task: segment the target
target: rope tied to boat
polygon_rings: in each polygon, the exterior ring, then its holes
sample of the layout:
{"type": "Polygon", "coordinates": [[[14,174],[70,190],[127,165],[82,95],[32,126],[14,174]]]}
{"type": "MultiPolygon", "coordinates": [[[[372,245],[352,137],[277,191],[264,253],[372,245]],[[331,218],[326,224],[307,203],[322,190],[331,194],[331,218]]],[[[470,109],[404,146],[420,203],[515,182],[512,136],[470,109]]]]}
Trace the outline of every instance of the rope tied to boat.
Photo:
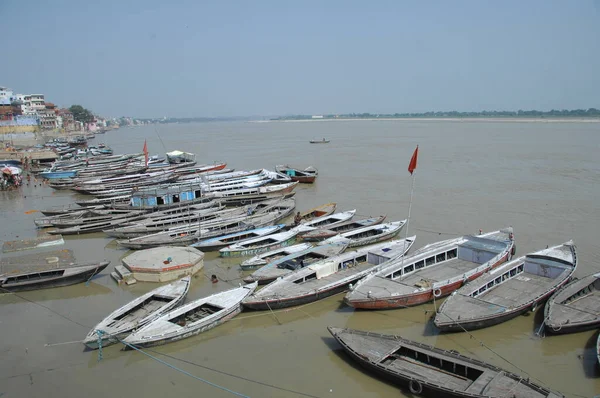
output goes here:
{"type": "Polygon", "coordinates": [[[98,337],[98,360],[96,361],[100,362],[103,358],[102,347],[102,337],[105,333],[104,331],[100,330],[96,330],[96,333],[98,337]]]}

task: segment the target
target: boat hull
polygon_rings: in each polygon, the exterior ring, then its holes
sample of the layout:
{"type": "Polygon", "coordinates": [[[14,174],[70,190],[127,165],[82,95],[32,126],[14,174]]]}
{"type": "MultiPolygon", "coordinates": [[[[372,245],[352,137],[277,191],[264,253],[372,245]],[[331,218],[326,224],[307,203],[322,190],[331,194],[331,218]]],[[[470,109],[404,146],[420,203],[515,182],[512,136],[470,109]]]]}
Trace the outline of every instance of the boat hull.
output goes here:
{"type": "Polygon", "coordinates": [[[279,309],[311,303],[331,296],[346,291],[348,288],[349,284],[355,282],[354,280],[344,284],[335,286],[325,290],[314,293],[296,297],[274,300],[264,300],[251,302],[247,301],[242,302],[244,307],[255,310],[266,310],[279,309]]]}
{"type": "MultiPolygon", "coordinates": [[[[178,335],[158,340],[151,340],[143,342],[137,342],[130,344],[136,347],[148,347],[162,345],[191,337],[209,330],[233,318],[242,312],[242,305],[240,304],[223,314],[223,316],[209,323],[202,326],[178,335]]],[[[131,346],[126,344],[124,349],[131,349],[131,346]]]]}
{"type": "Polygon", "coordinates": [[[265,246],[258,248],[251,248],[240,250],[234,250],[220,251],[220,257],[236,257],[249,256],[254,255],[281,248],[286,247],[290,245],[295,242],[296,238],[295,236],[282,242],[273,245],[265,246]]]}
{"type": "Polygon", "coordinates": [[[355,299],[349,300],[344,297],[344,302],[348,305],[358,309],[367,309],[371,310],[404,308],[423,304],[449,295],[464,285],[469,281],[474,280],[488,271],[502,264],[507,261],[509,254],[507,253],[490,267],[472,275],[464,281],[460,281],[439,287],[440,293],[439,295],[434,296],[434,289],[430,289],[414,294],[391,297],[372,299],[368,298],[362,299],[355,299]]]}
{"type": "Polygon", "coordinates": [[[111,263],[107,261],[100,263],[95,267],[85,271],[64,277],[49,278],[47,279],[12,285],[0,285],[3,291],[17,292],[51,288],[67,286],[84,282],[88,280],[95,275],[100,273],[111,263]]]}
{"type": "Polygon", "coordinates": [[[546,302],[553,293],[569,281],[566,281],[556,288],[548,292],[537,301],[509,311],[497,316],[478,319],[472,321],[456,323],[458,322],[438,324],[435,326],[442,332],[461,332],[467,330],[467,331],[480,329],[496,325],[507,321],[530,311],[533,312],[546,302]]]}

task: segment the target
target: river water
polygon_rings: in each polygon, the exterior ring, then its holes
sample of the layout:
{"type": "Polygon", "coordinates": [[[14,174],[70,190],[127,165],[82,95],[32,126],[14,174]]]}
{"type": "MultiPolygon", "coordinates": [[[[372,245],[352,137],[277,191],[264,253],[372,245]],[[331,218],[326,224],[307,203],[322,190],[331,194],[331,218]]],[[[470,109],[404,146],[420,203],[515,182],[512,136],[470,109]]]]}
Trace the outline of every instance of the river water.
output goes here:
{"type": "MultiPolygon", "coordinates": [[[[399,310],[373,312],[352,310],[342,304],[343,294],[302,307],[278,312],[246,312],[223,325],[201,335],[147,351],[157,358],[190,373],[195,379],[139,352],[123,351],[116,345],[103,349],[103,359],[98,361],[98,351],[86,351],[79,342],[96,323],[117,307],[157,286],[146,282],[131,286],[117,286],[108,274],[126,253],[101,233],[65,238],[66,244],[55,248],[72,249],[80,262],[108,259],[113,263],[89,284],[0,296],[0,397],[27,397],[182,396],[231,397],[232,393],[201,382],[197,377],[251,397],[388,397],[407,396],[405,392],[360,370],[344,355],[325,329],[329,325],[395,334],[472,356],[525,375],[571,397],[600,395],[600,379],[594,351],[598,331],[541,338],[534,335],[542,320],[542,310],[490,328],[467,333],[439,335],[431,323],[434,304],[399,310]]],[[[200,163],[225,161],[234,169],[272,168],[279,163],[319,168],[317,183],[296,188],[297,209],[301,211],[323,203],[338,202],[338,210],[357,209],[357,217],[386,214],[389,221],[407,218],[411,180],[406,168],[416,144],[420,147],[409,233],[418,235],[414,249],[439,240],[513,225],[518,255],[574,239],[580,259],[576,277],[600,271],[600,123],[556,123],[413,121],[323,121],[319,122],[244,122],[179,124],[125,128],[97,136],[92,143],[105,142],[118,153],[140,152],[146,139],[151,155],[177,149],[195,152],[200,163]],[[310,145],[309,139],[331,139],[330,145],[310,145]]],[[[27,211],[72,202],[74,194],[33,183],[17,192],[0,192],[0,239],[9,241],[37,235],[33,220],[41,214],[27,211]]],[[[204,270],[195,276],[188,300],[230,288],[239,282],[238,262],[207,253],[204,270]],[[206,276],[215,273],[223,280],[214,286],[206,276]]]]}

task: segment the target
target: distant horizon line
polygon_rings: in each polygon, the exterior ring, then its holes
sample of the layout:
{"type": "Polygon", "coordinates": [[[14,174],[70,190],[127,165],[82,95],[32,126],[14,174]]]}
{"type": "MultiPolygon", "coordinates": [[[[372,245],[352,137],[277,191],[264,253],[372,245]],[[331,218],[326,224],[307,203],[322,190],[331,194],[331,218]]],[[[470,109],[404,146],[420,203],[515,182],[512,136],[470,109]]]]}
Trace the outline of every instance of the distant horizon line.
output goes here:
{"type": "Polygon", "coordinates": [[[538,117],[546,116],[559,117],[600,117],[600,109],[591,107],[586,109],[582,108],[570,109],[553,109],[548,111],[532,110],[524,110],[520,109],[511,111],[503,110],[463,111],[438,111],[416,112],[390,113],[374,113],[366,112],[358,113],[354,112],[344,113],[317,113],[311,114],[299,113],[295,114],[263,115],[231,116],[215,116],[171,117],[167,116],[157,117],[138,117],[126,116],[112,117],[112,119],[121,119],[128,118],[143,121],[195,121],[255,119],[260,118],[269,120],[295,118],[363,118],[367,117],[384,118],[398,118],[439,117],[538,117]]]}

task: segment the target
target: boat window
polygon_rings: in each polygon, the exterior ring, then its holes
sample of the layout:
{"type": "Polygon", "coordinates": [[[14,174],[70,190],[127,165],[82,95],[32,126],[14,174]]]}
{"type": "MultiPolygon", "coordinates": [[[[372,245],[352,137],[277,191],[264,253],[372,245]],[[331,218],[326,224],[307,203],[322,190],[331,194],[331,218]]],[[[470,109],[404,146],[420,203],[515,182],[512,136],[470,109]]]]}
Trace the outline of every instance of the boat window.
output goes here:
{"type": "Polygon", "coordinates": [[[496,284],[500,284],[501,282],[501,277],[499,277],[495,279],[494,282],[496,284]]]}
{"type": "Polygon", "coordinates": [[[493,287],[494,283],[494,281],[491,281],[487,284],[487,288],[489,288],[493,287]]]}
{"type": "Polygon", "coordinates": [[[426,266],[429,266],[435,263],[435,259],[434,257],[430,257],[425,260],[426,266]]]}
{"type": "Polygon", "coordinates": [[[417,269],[417,270],[425,267],[425,264],[423,260],[416,262],[415,265],[415,269],[417,269]]]}
{"type": "Polygon", "coordinates": [[[484,286],[479,289],[479,293],[482,293],[486,291],[488,289],[486,288],[488,287],[484,286]]]}
{"type": "Polygon", "coordinates": [[[414,269],[414,264],[409,265],[404,268],[404,273],[408,273],[413,271],[414,269]]]}
{"type": "Polygon", "coordinates": [[[459,364],[458,361],[448,360],[436,353],[426,351],[427,355],[418,355],[417,351],[409,347],[403,346],[387,357],[384,362],[389,363],[395,360],[400,360],[407,358],[441,370],[449,373],[453,373],[458,376],[474,381],[478,379],[483,373],[483,371],[478,369],[459,364]]]}
{"type": "Polygon", "coordinates": [[[520,265],[519,265],[517,269],[518,269],[518,273],[519,273],[523,272],[524,268],[524,265],[522,264],[520,265]]]}
{"type": "Polygon", "coordinates": [[[51,271],[42,272],[38,273],[26,274],[7,278],[4,284],[6,285],[10,283],[16,283],[26,281],[34,281],[38,279],[42,279],[54,277],[58,277],[63,275],[65,270],[53,270],[51,271]]]}
{"type": "Polygon", "coordinates": [[[355,263],[363,263],[367,261],[367,256],[365,253],[365,255],[358,257],[355,259],[355,263]]]}
{"type": "Polygon", "coordinates": [[[447,252],[447,259],[449,260],[457,257],[457,248],[456,248],[447,252]]]}
{"type": "Polygon", "coordinates": [[[173,203],[179,203],[180,201],[180,196],[178,194],[174,194],[176,195],[173,195],[173,203]]]}
{"type": "Polygon", "coordinates": [[[305,282],[309,282],[307,281],[317,279],[317,274],[315,273],[313,273],[311,274],[307,276],[306,275],[305,282]]]}
{"type": "Polygon", "coordinates": [[[156,198],[156,201],[158,205],[162,205],[166,203],[165,202],[163,198],[164,197],[160,197],[160,196],[156,198]]]}
{"type": "Polygon", "coordinates": [[[503,281],[508,279],[509,275],[508,273],[509,272],[505,273],[502,275],[502,279],[503,281]]]}
{"type": "Polygon", "coordinates": [[[480,292],[476,291],[472,293],[473,298],[474,297],[478,296],[479,293],[480,292]]]}
{"type": "Polygon", "coordinates": [[[385,276],[385,278],[390,279],[392,279],[392,274],[389,274],[385,276]]]}
{"type": "Polygon", "coordinates": [[[441,253],[437,254],[436,258],[436,262],[441,262],[446,260],[446,254],[444,253],[441,253]]]}
{"type": "Polygon", "coordinates": [[[402,270],[400,269],[398,270],[392,274],[392,279],[395,279],[401,276],[402,274],[402,270]]]}
{"type": "Polygon", "coordinates": [[[516,269],[511,269],[510,271],[510,275],[511,277],[515,276],[517,272],[516,269]]]}

